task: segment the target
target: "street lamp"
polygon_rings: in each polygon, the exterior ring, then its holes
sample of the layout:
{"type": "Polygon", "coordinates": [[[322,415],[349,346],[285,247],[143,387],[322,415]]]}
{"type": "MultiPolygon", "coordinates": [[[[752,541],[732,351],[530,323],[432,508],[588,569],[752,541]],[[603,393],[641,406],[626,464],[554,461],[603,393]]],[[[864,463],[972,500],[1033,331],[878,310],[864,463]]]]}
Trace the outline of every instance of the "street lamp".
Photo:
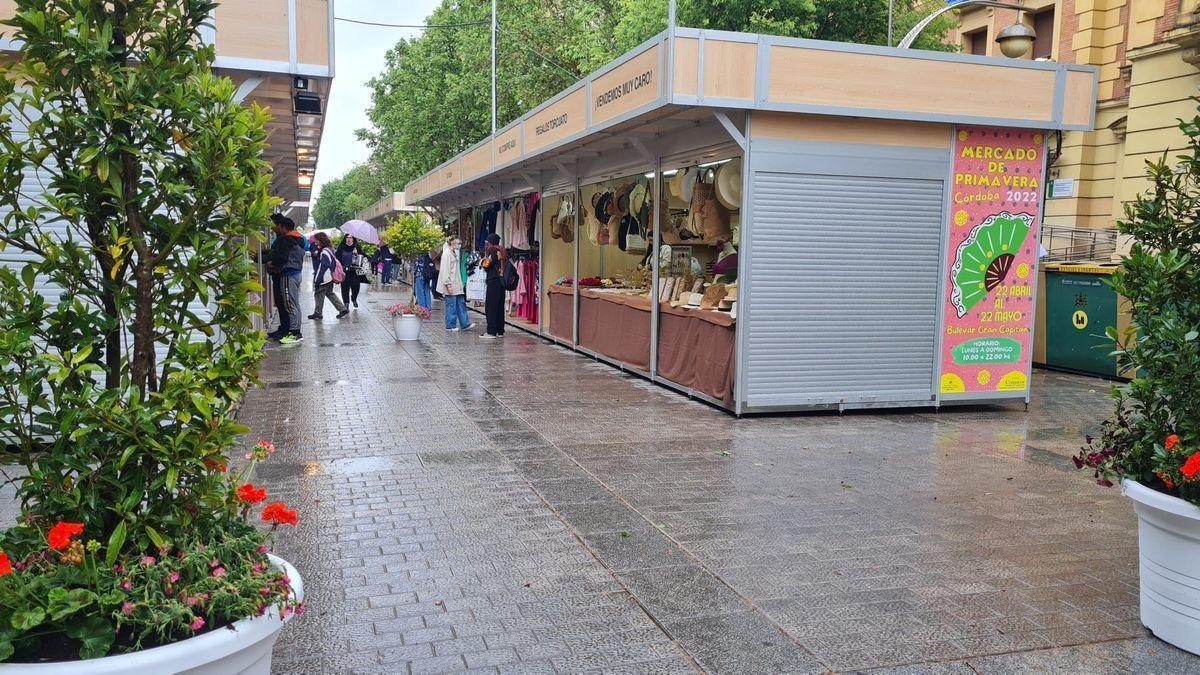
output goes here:
{"type": "Polygon", "coordinates": [[[1036,37],[1035,30],[1020,21],[1021,13],[1029,9],[1018,3],[1006,2],[995,0],[963,0],[959,2],[949,3],[918,22],[902,39],[897,46],[901,48],[910,48],[921,32],[938,17],[951,10],[974,5],[1017,10],[1017,22],[1002,29],[998,34],[996,40],[1003,54],[1010,58],[1019,58],[1028,51],[1036,37]]]}
{"type": "Polygon", "coordinates": [[[1010,58],[1020,58],[1029,51],[1037,37],[1034,29],[1019,21],[1000,30],[995,40],[1003,54],[1010,58]]]}

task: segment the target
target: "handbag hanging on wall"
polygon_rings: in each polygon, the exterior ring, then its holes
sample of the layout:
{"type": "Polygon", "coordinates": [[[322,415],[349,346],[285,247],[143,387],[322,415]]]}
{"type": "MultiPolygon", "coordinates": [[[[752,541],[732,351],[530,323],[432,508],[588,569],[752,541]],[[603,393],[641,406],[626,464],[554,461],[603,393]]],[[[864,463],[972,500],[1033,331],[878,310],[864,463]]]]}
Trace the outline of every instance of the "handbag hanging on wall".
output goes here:
{"type": "Polygon", "coordinates": [[[690,233],[709,241],[714,241],[718,239],[728,239],[730,235],[729,226],[729,216],[727,210],[717,201],[714,184],[704,181],[702,176],[694,185],[689,213],[686,222],[686,228],[690,233]]]}

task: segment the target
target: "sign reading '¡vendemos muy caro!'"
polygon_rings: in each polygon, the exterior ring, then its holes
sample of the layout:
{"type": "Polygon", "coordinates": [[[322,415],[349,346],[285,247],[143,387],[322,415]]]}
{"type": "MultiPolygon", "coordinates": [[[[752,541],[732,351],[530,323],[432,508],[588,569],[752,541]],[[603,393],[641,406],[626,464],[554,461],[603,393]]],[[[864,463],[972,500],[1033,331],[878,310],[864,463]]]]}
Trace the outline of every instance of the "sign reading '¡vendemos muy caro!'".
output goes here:
{"type": "Polygon", "coordinates": [[[948,243],[940,391],[945,395],[1027,391],[1032,353],[1032,323],[1035,310],[1034,288],[1044,161],[1044,136],[1037,131],[1001,128],[959,127],[955,136],[952,185],[949,192],[950,228],[948,243]]]}

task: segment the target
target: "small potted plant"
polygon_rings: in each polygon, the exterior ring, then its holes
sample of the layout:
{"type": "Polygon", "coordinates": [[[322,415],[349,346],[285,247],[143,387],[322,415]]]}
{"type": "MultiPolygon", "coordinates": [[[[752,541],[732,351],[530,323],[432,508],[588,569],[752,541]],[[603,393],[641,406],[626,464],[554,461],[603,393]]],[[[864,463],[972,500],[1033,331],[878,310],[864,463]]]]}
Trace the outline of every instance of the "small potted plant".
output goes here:
{"type": "Polygon", "coordinates": [[[1108,328],[1121,367],[1134,376],[1128,385],[1114,387],[1115,415],[1104,423],[1101,439],[1087,439],[1088,445],[1074,460],[1077,467],[1091,470],[1097,482],[1108,487],[1120,483],[1124,494],[1133,500],[1139,524],[1140,610],[1142,623],[1158,637],[1185,650],[1200,654],[1200,485],[1200,253],[1200,115],[1180,126],[1190,141],[1188,154],[1178,156],[1175,167],[1164,160],[1149,163],[1150,190],[1128,205],[1119,229],[1134,240],[1120,270],[1112,275],[1111,286],[1127,300],[1134,328],[1121,335],[1108,328]]]}
{"type": "Polygon", "coordinates": [[[391,315],[394,335],[397,341],[414,341],[419,339],[420,335],[422,322],[429,319],[431,315],[430,310],[414,303],[407,302],[393,304],[387,308],[387,312],[391,315]]]}

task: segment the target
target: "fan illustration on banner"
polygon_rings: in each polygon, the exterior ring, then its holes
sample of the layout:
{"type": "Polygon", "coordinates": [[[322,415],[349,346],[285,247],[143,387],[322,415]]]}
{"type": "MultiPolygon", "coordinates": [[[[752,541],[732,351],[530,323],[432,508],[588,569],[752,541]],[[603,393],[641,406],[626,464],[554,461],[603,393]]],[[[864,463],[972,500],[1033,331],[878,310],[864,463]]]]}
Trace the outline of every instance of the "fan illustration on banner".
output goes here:
{"type": "Polygon", "coordinates": [[[951,300],[960,318],[964,316],[994,289],[1003,283],[1012,269],[1015,256],[1033,226],[1034,216],[1029,214],[1013,214],[1006,211],[988,217],[971,232],[958,248],[951,271],[952,287],[951,300]]]}

